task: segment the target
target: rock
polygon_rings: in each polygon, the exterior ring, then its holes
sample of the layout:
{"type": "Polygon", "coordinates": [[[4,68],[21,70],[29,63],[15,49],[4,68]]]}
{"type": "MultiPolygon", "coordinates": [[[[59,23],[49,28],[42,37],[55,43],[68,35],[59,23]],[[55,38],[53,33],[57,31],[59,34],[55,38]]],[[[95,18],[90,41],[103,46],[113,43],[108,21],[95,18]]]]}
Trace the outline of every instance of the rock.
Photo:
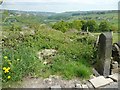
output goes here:
{"type": "Polygon", "coordinates": [[[61,86],[59,85],[54,85],[56,86],[51,86],[51,90],[61,90],[61,86]]]}
{"type": "Polygon", "coordinates": [[[66,88],[75,88],[75,84],[74,80],[70,80],[66,81],[63,80],[64,86],[66,88]]]}
{"type": "Polygon", "coordinates": [[[101,76],[100,75],[94,68],[92,70],[94,75],[97,77],[97,76],[101,76]]]}
{"type": "Polygon", "coordinates": [[[57,51],[53,49],[44,49],[46,50],[42,50],[41,53],[43,56],[49,56],[54,55],[57,51]]]}
{"type": "Polygon", "coordinates": [[[97,70],[100,75],[108,76],[110,72],[111,57],[112,55],[112,33],[111,32],[108,32],[100,34],[99,38],[98,53],[98,59],[95,65],[95,69],[97,70]]]}
{"type": "Polygon", "coordinates": [[[38,52],[38,58],[41,59],[49,58],[49,57],[53,56],[58,52],[56,50],[52,49],[45,49],[40,52],[38,52]]]}
{"type": "Polygon", "coordinates": [[[110,85],[106,85],[106,86],[100,88],[104,90],[105,88],[105,90],[109,88],[112,90],[120,90],[118,89],[119,87],[118,82],[112,82],[114,83],[110,83],[110,85]]]}
{"type": "Polygon", "coordinates": [[[43,80],[45,81],[44,82],[48,84],[52,84],[52,79],[51,78],[47,78],[43,80]]]}
{"type": "Polygon", "coordinates": [[[119,72],[118,68],[114,68],[116,69],[111,69],[111,74],[114,74],[119,72]]]}
{"type": "Polygon", "coordinates": [[[98,87],[104,86],[112,82],[110,81],[112,80],[109,80],[103,77],[104,76],[101,76],[97,77],[93,79],[89,80],[95,88],[100,88],[98,87]]]}
{"type": "Polygon", "coordinates": [[[106,78],[108,82],[113,83],[111,82],[115,82],[110,78],[106,78]]]}
{"type": "Polygon", "coordinates": [[[75,88],[82,88],[81,84],[76,83],[75,86],[75,88]]]}
{"type": "Polygon", "coordinates": [[[86,84],[82,84],[82,88],[84,88],[88,89],[88,86],[86,84]]]}
{"type": "Polygon", "coordinates": [[[90,89],[94,88],[92,84],[89,82],[88,82],[85,84],[89,87],[87,88],[92,88],[90,89]]]}
{"type": "Polygon", "coordinates": [[[30,35],[35,35],[35,31],[33,30],[31,30],[30,33],[30,35]]]}
{"type": "Polygon", "coordinates": [[[116,61],[115,60],[112,64],[112,69],[118,68],[118,62],[116,61]]]}
{"type": "Polygon", "coordinates": [[[107,76],[117,82],[119,80],[118,77],[118,73],[116,73],[112,75],[107,76]]]}
{"type": "Polygon", "coordinates": [[[61,77],[54,75],[50,75],[49,78],[55,79],[59,79],[61,77]]]}

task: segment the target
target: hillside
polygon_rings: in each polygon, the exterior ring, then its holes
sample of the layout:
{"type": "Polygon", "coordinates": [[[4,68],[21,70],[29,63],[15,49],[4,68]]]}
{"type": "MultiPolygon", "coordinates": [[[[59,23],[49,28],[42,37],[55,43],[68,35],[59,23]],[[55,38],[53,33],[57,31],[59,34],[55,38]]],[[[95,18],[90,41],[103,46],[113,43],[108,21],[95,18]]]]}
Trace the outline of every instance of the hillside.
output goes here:
{"type": "MultiPolygon", "coordinates": [[[[107,20],[117,28],[117,12],[115,11],[106,11],[98,12],[100,11],[94,12],[68,12],[62,13],[40,12],[33,12],[9,11],[5,10],[3,13],[3,26],[2,35],[0,38],[2,39],[1,44],[2,42],[2,58],[3,62],[2,69],[2,77],[3,86],[9,85],[12,82],[14,82],[22,80],[23,78],[28,76],[33,77],[41,77],[46,78],[50,76],[51,75],[56,75],[60,76],[65,79],[71,79],[75,78],[86,79],[90,78],[91,75],[93,75],[92,69],[92,65],[95,63],[96,59],[96,49],[94,48],[94,44],[97,37],[97,35],[93,34],[90,32],[82,32],[76,29],[71,29],[67,31],[63,32],[57,29],[53,29],[50,24],[57,23],[57,21],[59,21],[63,20],[67,22],[74,20],[84,19],[85,20],[94,19],[98,23],[103,20],[107,20]]],[[[75,22],[72,23],[76,26],[75,22]]],[[[81,25],[77,25],[78,27],[81,25]]]]}

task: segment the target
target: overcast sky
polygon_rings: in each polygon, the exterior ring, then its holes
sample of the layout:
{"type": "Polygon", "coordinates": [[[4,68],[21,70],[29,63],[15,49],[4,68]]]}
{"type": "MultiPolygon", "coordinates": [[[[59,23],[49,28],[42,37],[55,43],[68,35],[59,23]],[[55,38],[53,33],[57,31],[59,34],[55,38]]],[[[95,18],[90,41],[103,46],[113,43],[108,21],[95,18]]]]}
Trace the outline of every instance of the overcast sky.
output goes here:
{"type": "Polygon", "coordinates": [[[118,8],[118,4],[119,0],[4,0],[4,2],[0,7],[0,8],[9,9],[15,10],[36,11],[54,12],[58,12],[73,11],[83,11],[98,10],[117,10],[118,8]]]}

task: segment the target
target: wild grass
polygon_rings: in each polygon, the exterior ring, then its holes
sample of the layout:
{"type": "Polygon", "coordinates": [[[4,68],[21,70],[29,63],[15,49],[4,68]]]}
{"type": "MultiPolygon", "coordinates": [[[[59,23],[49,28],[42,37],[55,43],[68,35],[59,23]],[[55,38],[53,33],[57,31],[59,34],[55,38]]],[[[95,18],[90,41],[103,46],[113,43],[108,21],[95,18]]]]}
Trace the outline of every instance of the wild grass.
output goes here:
{"type": "Polygon", "coordinates": [[[45,27],[39,27],[38,31],[37,29],[35,35],[25,35],[21,37],[21,36],[20,32],[7,32],[7,34],[3,33],[5,34],[7,38],[3,38],[4,43],[3,44],[3,67],[7,68],[9,67],[10,69],[6,74],[4,69],[2,72],[3,76],[3,80],[2,80],[4,83],[13,81],[15,81],[13,82],[22,80],[22,78],[27,76],[38,77],[43,77],[45,78],[52,74],[57,75],[59,75],[65,78],[66,79],[71,79],[76,77],[83,78],[90,78],[88,77],[92,74],[91,70],[91,66],[90,63],[92,59],[93,55],[93,43],[94,39],[87,36],[82,37],[82,36],[76,34],[67,35],[59,31],[48,29],[45,27]],[[39,60],[37,55],[36,53],[44,49],[55,49],[58,51],[57,55],[52,58],[52,64],[45,65],[39,60]],[[70,40],[71,38],[72,40],[72,41],[70,40]],[[10,76],[9,78],[7,77],[10,76]],[[10,35],[11,33],[11,37],[10,35]],[[9,36],[9,40],[8,38],[9,36]]]}

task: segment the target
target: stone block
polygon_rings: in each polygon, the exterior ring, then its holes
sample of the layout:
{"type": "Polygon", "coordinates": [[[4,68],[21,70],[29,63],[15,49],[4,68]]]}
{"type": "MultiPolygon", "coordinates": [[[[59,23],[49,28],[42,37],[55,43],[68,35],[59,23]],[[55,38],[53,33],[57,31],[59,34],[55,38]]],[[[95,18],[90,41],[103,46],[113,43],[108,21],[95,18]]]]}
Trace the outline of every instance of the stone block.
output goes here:
{"type": "Polygon", "coordinates": [[[118,73],[116,73],[112,75],[107,76],[117,82],[119,80],[118,75],[118,73]]]}
{"type": "Polygon", "coordinates": [[[95,66],[95,68],[98,72],[100,74],[106,76],[110,75],[110,66],[111,62],[112,50],[112,33],[108,32],[100,34],[99,38],[98,49],[98,58],[97,62],[95,66]]]}
{"type": "Polygon", "coordinates": [[[104,78],[103,76],[98,76],[100,77],[97,77],[93,79],[89,80],[95,88],[100,88],[98,87],[104,86],[111,83],[112,81],[112,80],[104,78]]]}

